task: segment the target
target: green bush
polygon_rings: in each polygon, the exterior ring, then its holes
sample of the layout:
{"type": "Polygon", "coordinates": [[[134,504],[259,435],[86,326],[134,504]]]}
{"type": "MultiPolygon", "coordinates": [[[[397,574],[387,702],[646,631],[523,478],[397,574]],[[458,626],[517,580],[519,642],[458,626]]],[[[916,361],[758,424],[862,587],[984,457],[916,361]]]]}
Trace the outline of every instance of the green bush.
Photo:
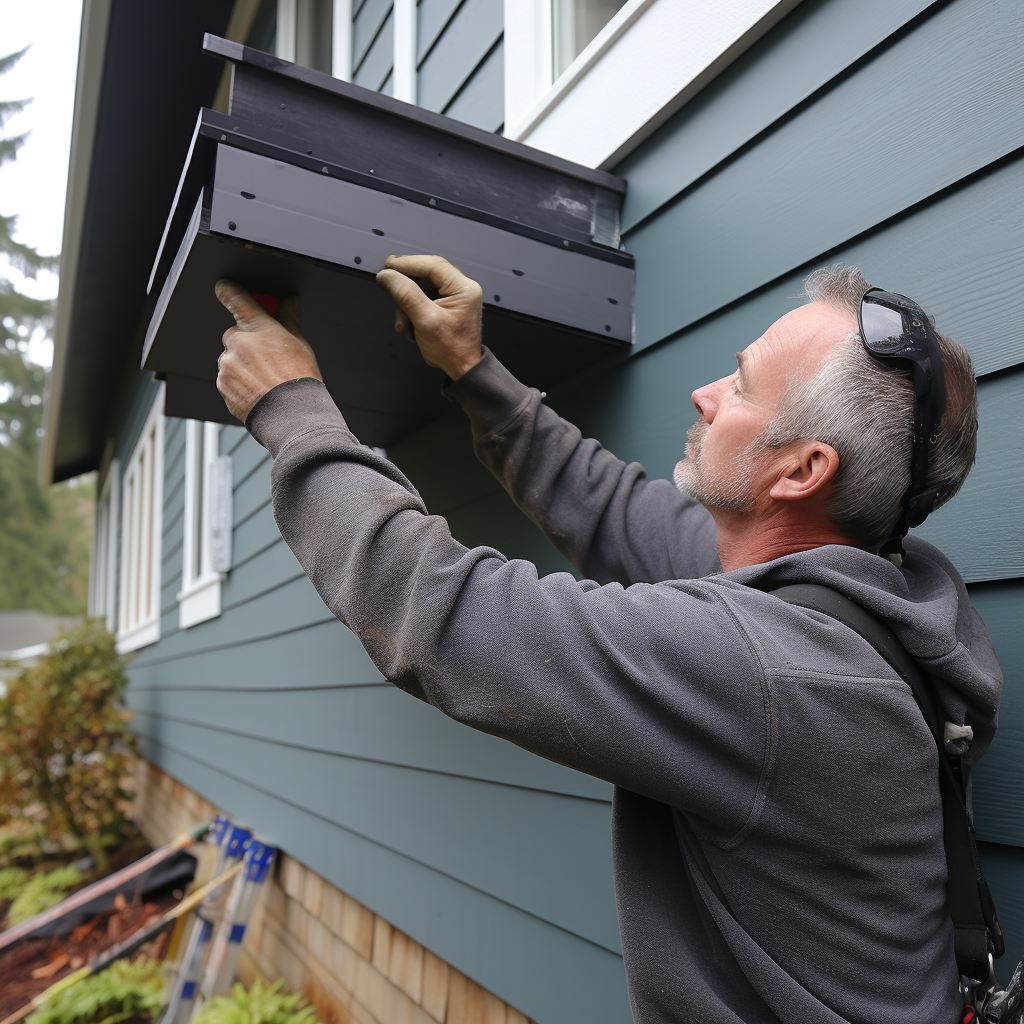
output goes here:
{"type": "MultiPolygon", "coordinates": [[[[75,865],[69,865],[46,872],[38,872],[25,880],[8,910],[7,918],[8,928],[20,924],[61,901],[68,891],[80,883],[83,876],[75,865]]],[[[5,869],[5,871],[17,871],[20,869],[5,869]]]]}
{"type": "Polygon", "coordinates": [[[0,900],[14,900],[20,893],[29,879],[29,873],[24,869],[17,867],[8,867],[0,869],[0,900]]]}
{"type": "Polygon", "coordinates": [[[306,1004],[301,995],[281,992],[284,981],[280,979],[265,989],[258,978],[248,993],[241,983],[236,983],[230,996],[213,996],[203,1007],[190,1024],[318,1024],[315,1010],[306,1004]]]}
{"type": "Polygon", "coordinates": [[[48,1000],[28,1018],[28,1024],[116,1024],[128,1020],[156,1020],[163,1006],[165,981],[162,967],[158,962],[144,958],[131,962],[125,960],[115,961],[110,967],[59,992],[48,1000]]]}
{"type": "Polygon", "coordinates": [[[108,849],[119,844],[126,835],[129,794],[121,784],[129,770],[134,741],[126,725],[132,714],[120,705],[127,679],[112,637],[100,620],[88,620],[52,642],[49,655],[8,682],[7,698],[0,699],[0,825],[27,820],[39,828],[43,839],[60,845],[69,835],[93,856],[99,876],[108,873],[108,849]]]}

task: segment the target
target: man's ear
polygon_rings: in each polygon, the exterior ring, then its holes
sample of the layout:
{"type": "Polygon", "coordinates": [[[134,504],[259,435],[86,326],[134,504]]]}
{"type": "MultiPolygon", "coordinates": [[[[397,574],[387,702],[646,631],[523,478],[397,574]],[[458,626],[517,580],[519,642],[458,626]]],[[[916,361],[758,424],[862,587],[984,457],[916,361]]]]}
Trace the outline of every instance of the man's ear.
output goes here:
{"type": "Polygon", "coordinates": [[[832,482],[839,467],[839,456],[831,446],[816,440],[806,440],[798,443],[788,450],[780,465],[777,478],[769,493],[770,497],[776,500],[799,500],[818,494],[832,482]]]}

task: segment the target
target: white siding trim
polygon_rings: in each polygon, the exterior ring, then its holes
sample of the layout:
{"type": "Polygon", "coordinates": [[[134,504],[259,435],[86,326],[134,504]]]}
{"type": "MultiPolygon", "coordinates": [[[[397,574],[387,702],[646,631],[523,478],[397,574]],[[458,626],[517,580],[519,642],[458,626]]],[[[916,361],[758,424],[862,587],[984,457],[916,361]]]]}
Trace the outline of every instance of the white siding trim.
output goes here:
{"type": "Polygon", "coordinates": [[[345,81],[351,81],[352,37],[352,0],[334,0],[333,6],[332,33],[332,76],[345,81]]]}
{"type": "Polygon", "coordinates": [[[164,442],[164,388],[161,384],[137,443],[123,473],[121,502],[120,585],[119,589],[117,647],[121,654],[155,642],[160,639],[160,573],[162,554],[162,529],[164,442]]]}
{"type": "Polygon", "coordinates": [[[297,37],[297,0],[277,0],[277,23],[275,48],[277,57],[292,62],[296,61],[297,37]]]}
{"type": "MultiPolygon", "coordinates": [[[[610,167],[638,145],[701,88],[798,4],[793,0],[629,0],[548,91],[526,98],[530,83],[543,82],[538,66],[544,56],[537,37],[528,42],[525,31],[508,29],[525,20],[550,39],[550,0],[504,0],[506,23],[506,136],[589,167],[610,167]],[[547,8],[547,28],[539,28],[538,4],[547,8]]],[[[550,41],[546,53],[550,68],[550,41]]]]}
{"type": "Polygon", "coordinates": [[[393,98],[410,103],[416,103],[416,58],[417,4],[416,0],[393,0],[392,16],[394,21],[393,90],[393,98]]]}

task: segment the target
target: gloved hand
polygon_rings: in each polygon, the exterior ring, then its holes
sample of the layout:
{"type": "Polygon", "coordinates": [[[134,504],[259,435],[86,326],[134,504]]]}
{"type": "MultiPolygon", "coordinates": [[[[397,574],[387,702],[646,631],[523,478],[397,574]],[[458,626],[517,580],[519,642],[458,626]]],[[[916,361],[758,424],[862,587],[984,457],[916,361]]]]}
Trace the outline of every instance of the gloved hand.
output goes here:
{"type": "Polygon", "coordinates": [[[482,320],[482,289],[479,285],[438,255],[389,256],[384,269],[377,274],[377,281],[397,304],[395,331],[412,337],[428,365],[439,367],[453,380],[462,376],[482,358],[481,326],[482,320]],[[417,282],[426,280],[440,293],[437,299],[430,299],[417,282]]]}
{"type": "Polygon", "coordinates": [[[247,291],[232,281],[222,280],[216,284],[216,296],[235,318],[236,326],[228,329],[223,336],[224,351],[219,358],[217,386],[232,414],[244,423],[249,413],[262,396],[278,384],[303,377],[322,379],[314,353],[299,329],[297,296],[290,296],[281,302],[276,319],[268,314],[247,291]]]}

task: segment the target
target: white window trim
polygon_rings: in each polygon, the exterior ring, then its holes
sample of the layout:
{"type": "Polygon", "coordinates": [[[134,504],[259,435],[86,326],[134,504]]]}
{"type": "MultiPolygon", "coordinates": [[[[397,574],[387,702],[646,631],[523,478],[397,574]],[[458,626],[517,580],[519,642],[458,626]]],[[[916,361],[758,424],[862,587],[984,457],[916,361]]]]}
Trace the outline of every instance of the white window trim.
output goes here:
{"type": "Polygon", "coordinates": [[[352,23],[352,0],[334,0],[332,22],[332,76],[344,81],[351,81],[352,23]]]}
{"type": "Polygon", "coordinates": [[[505,108],[507,137],[595,169],[612,167],[800,2],[789,0],[629,0],[558,79],[552,83],[552,0],[504,0],[505,32],[505,108]]]}
{"type": "Polygon", "coordinates": [[[121,498],[120,583],[118,597],[118,617],[117,648],[120,653],[127,653],[160,640],[160,572],[162,556],[162,527],[164,440],[164,384],[161,385],[121,479],[121,498]],[[151,614],[129,626],[129,574],[137,565],[140,575],[143,568],[133,556],[148,544],[150,549],[149,578],[151,614]],[[149,457],[153,482],[151,495],[129,485],[141,459],[149,457]],[[132,529],[135,515],[140,529],[132,529]],[[131,502],[136,508],[127,508],[131,502]]]}
{"type": "Polygon", "coordinates": [[[96,524],[91,572],[89,600],[89,615],[104,617],[108,631],[113,633],[116,627],[115,619],[117,586],[118,537],[120,462],[116,458],[110,462],[97,504],[96,524]]]}
{"type": "Polygon", "coordinates": [[[221,615],[221,584],[225,574],[214,569],[211,548],[212,468],[218,456],[220,424],[187,420],[185,426],[185,474],[182,561],[182,588],[177,597],[179,604],[179,628],[185,629],[221,615]],[[197,472],[203,475],[202,507],[196,517],[195,488],[197,472]],[[192,575],[195,547],[200,538],[206,542],[201,545],[201,565],[198,575],[192,575]],[[197,441],[201,433],[203,440],[203,466],[197,466],[198,450],[197,441]]]}

